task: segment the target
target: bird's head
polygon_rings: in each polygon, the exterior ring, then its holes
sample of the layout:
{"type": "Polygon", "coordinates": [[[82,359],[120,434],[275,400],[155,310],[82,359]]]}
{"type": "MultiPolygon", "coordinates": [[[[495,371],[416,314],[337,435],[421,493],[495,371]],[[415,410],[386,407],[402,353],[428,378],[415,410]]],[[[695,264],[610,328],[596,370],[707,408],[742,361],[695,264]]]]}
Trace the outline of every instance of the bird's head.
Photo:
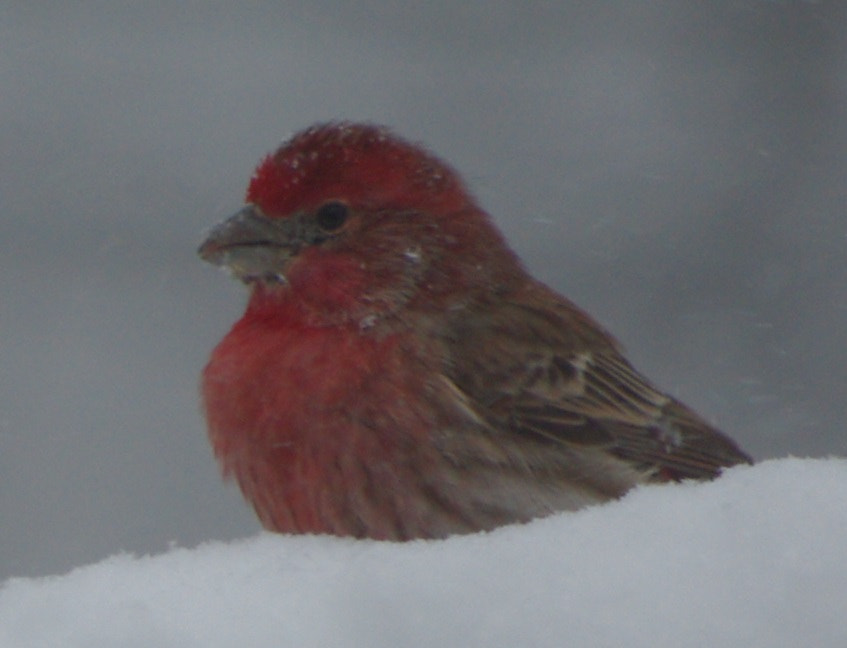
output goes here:
{"type": "Polygon", "coordinates": [[[496,284],[500,275],[498,267],[518,263],[485,213],[476,204],[453,169],[422,148],[405,141],[380,126],[342,122],[316,125],[298,134],[261,162],[249,183],[245,208],[213,229],[198,251],[203,260],[226,268],[243,281],[254,286],[254,302],[295,299],[315,314],[332,322],[395,311],[424,292],[431,300],[443,293],[454,292],[457,285],[475,289],[496,284]]]}

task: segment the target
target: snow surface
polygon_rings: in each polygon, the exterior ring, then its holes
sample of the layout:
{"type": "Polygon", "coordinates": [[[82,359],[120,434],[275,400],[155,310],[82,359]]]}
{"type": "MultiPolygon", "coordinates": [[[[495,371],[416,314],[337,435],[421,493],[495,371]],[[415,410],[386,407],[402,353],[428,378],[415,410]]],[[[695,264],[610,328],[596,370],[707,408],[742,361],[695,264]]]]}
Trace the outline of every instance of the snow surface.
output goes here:
{"type": "Polygon", "coordinates": [[[399,544],[308,536],[292,537],[267,534],[227,544],[211,542],[193,549],[175,548],[159,556],[118,555],[60,577],[9,579],[0,591],[0,646],[124,647],[305,646],[487,646],[705,646],[805,646],[843,648],[847,645],[847,459],[782,459],[730,470],[716,482],[639,488],[620,501],[485,534],[399,544]]]}

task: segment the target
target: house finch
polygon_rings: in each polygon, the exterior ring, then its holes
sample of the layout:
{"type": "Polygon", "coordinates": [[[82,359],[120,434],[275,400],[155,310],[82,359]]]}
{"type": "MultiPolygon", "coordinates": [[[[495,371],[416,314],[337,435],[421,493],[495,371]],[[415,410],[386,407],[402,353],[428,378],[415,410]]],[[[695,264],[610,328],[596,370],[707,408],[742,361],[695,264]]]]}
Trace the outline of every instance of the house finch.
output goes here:
{"type": "Polygon", "coordinates": [[[215,349],[203,374],[202,388],[210,439],[225,476],[234,477],[267,530],[292,533],[323,533],[396,540],[439,537],[491,528],[619,497],[636,484],[717,477],[722,467],[751,461],[737,445],[676,399],[658,390],[628,363],[615,340],[574,304],[531,277],[449,165],[379,126],[349,123],[319,124],[298,134],[260,163],[248,187],[245,208],[212,230],[198,252],[205,261],[227,268],[251,288],[246,312],[215,349]]]}

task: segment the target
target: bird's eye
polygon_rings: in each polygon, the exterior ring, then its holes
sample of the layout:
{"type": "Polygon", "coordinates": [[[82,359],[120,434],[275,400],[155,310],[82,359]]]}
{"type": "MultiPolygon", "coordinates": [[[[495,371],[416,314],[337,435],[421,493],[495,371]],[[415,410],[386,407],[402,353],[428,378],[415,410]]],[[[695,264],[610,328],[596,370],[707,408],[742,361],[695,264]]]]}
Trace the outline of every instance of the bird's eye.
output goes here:
{"type": "Polygon", "coordinates": [[[328,202],[320,207],[317,211],[315,216],[318,226],[323,230],[330,233],[337,231],[343,226],[347,219],[349,214],[349,207],[343,203],[337,202],[328,202]]]}

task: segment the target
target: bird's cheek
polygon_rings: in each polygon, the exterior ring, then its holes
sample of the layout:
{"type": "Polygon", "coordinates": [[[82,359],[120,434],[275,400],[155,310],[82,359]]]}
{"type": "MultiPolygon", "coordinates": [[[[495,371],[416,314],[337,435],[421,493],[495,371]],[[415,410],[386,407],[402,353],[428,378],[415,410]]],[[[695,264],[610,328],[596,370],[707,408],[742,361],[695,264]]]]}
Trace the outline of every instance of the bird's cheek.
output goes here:
{"type": "Polygon", "coordinates": [[[286,279],[296,297],[310,303],[313,307],[329,311],[340,311],[352,309],[366,290],[367,284],[364,269],[359,261],[348,255],[323,253],[318,250],[306,250],[291,261],[286,273],[286,279]]]}

